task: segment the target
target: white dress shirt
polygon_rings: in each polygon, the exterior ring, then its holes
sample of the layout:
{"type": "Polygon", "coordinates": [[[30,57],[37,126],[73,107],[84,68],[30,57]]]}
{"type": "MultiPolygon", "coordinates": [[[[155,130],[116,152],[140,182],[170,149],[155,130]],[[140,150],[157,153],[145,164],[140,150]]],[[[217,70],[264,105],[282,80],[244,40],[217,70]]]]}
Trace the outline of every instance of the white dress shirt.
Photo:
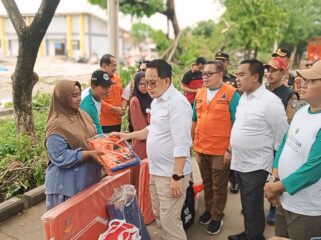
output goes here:
{"type": "Polygon", "coordinates": [[[275,94],[267,90],[263,84],[252,93],[248,95],[245,92],[241,97],[236,112],[236,118],[231,133],[231,140],[232,154],[231,169],[241,172],[250,172],[258,170],[265,170],[271,173],[273,158],[274,160],[274,150],[277,150],[288,127],[287,119],[285,111],[281,101],[275,94]]]}
{"type": "Polygon", "coordinates": [[[172,84],[163,94],[161,97],[154,99],[151,105],[151,116],[150,125],[147,127],[149,131],[147,139],[147,155],[149,159],[149,164],[150,174],[159,176],[172,177],[175,157],[186,157],[184,169],[184,175],[191,173],[192,169],[190,152],[192,144],[191,132],[192,120],[192,109],[189,102],[187,100],[172,84]]]}

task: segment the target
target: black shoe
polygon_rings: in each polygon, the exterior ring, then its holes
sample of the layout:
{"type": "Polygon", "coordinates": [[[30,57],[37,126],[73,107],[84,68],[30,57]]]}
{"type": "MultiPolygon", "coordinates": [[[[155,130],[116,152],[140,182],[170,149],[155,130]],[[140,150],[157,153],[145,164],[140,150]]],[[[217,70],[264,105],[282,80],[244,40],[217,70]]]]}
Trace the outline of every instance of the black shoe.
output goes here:
{"type": "Polygon", "coordinates": [[[245,232],[242,232],[242,233],[234,235],[232,235],[228,236],[228,240],[247,240],[247,236],[245,232]]]}
{"type": "Polygon", "coordinates": [[[209,224],[211,221],[211,216],[210,212],[206,211],[199,217],[199,221],[200,223],[206,225],[204,224],[209,224]]]}
{"type": "Polygon", "coordinates": [[[238,193],[239,189],[239,188],[237,183],[232,183],[231,181],[230,186],[230,191],[233,193],[238,193]]]}
{"type": "Polygon", "coordinates": [[[207,233],[209,234],[213,234],[211,235],[218,234],[221,230],[222,225],[223,227],[223,220],[217,221],[215,220],[211,220],[207,228],[207,233]]]}
{"type": "Polygon", "coordinates": [[[270,225],[275,225],[275,215],[276,209],[275,207],[271,205],[270,208],[267,218],[267,223],[270,225]]]}

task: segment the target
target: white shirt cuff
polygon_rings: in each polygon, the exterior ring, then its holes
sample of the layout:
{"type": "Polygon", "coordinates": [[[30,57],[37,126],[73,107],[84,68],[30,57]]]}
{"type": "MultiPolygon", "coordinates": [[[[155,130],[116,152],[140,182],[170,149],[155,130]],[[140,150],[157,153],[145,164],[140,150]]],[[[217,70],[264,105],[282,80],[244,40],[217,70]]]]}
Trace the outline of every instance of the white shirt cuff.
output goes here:
{"type": "Polygon", "coordinates": [[[174,157],[190,157],[190,147],[174,147],[174,154],[173,152],[174,157]]]}

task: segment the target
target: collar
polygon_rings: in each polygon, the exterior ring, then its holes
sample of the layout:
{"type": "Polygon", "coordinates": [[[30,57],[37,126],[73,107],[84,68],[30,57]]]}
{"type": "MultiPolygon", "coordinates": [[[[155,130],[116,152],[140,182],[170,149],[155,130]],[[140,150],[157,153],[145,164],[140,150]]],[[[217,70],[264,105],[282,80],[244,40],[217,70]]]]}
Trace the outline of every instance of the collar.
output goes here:
{"type": "Polygon", "coordinates": [[[99,103],[101,102],[96,99],[95,98],[92,93],[92,89],[90,87],[89,91],[89,95],[93,100],[95,102],[99,103]]]}
{"type": "Polygon", "coordinates": [[[171,84],[165,91],[158,99],[161,100],[167,101],[169,97],[173,92],[175,89],[172,83],[171,84]]]}
{"type": "Polygon", "coordinates": [[[265,85],[262,83],[260,87],[255,90],[255,91],[248,95],[246,96],[248,97],[252,97],[252,96],[256,98],[260,97],[261,95],[266,89],[265,85]]]}

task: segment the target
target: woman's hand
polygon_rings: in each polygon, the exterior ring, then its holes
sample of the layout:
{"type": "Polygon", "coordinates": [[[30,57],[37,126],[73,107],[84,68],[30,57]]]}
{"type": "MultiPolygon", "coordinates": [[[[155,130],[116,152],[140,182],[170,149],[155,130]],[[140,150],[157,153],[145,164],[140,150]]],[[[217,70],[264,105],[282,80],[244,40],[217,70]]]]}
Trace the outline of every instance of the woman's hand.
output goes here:
{"type": "Polygon", "coordinates": [[[90,151],[83,151],[82,159],[83,161],[92,160],[97,162],[100,163],[99,158],[100,155],[104,155],[105,153],[103,151],[97,150],[92,150],[90,151]]]}

